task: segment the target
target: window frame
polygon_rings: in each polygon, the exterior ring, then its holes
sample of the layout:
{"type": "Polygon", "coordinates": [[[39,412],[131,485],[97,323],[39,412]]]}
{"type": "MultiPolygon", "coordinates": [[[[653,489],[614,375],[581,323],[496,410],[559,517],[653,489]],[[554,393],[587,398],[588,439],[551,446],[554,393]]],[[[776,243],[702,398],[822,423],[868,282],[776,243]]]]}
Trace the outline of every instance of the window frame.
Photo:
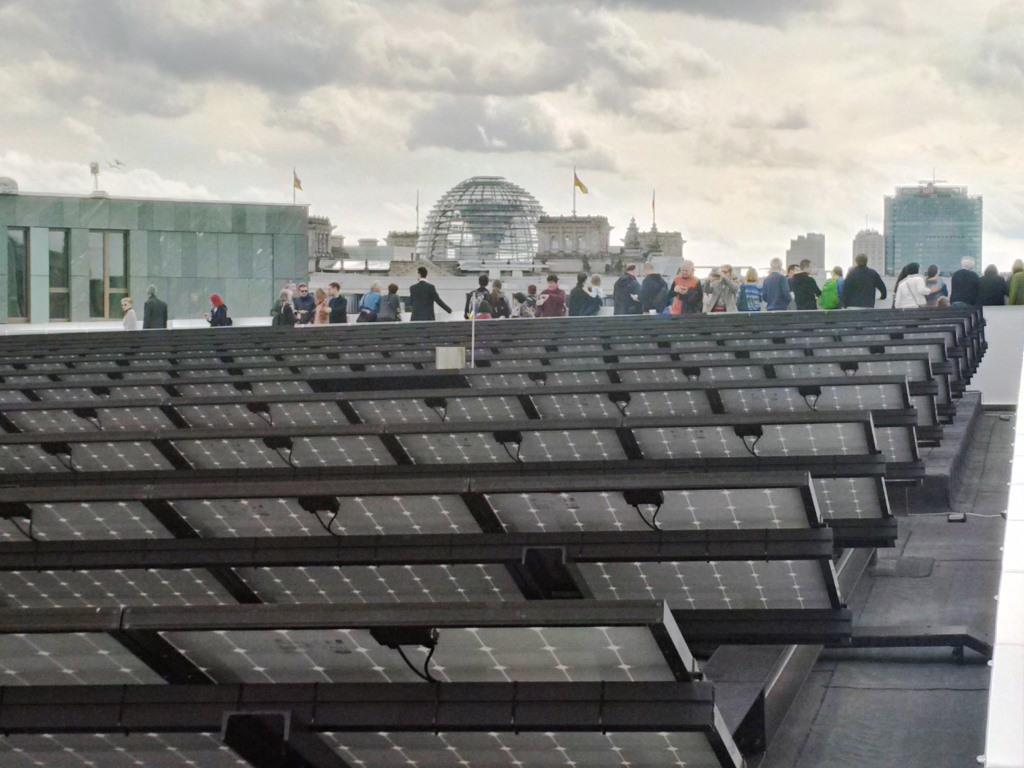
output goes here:
{"type": "Polygon", "coordinates": [[[7,263],[7,298],[5,312],[8,323],[29,323],[31,316],[31,293],[30,289],[31,271],[31,252],[30,231],[28,227],[9,227],[6,230],[5,246],[7,263]],[[23,236],[22,244],[24,252],[24,265],[22,286],[24,293],[24,301],[25,315],[10,315],[10,290],[12,277],[11,268],[11,232],[18,232],[23,236]]]}
{"type": "Polygon", "coordinates": [[[128,232],[124,230],[110,230],[90,229],[90,235],[97,234],[102,238],[102,251],[103,315],[93,315],[91,284],[94,280],[90,265],[89,281],[90,285],[90,301],[89,316],[91,320],[112,319],[119,319],[111,316],[111,296],[117,296],[119,306],[120,300],[129,296],[129,241],[128,232]],[[118,236],[122,238],[122,248],[124,288],[111,288],[110,281],[110,261],[112,236],[118,236]]]}
{"type": "Polygon", "coordinates": [[[49,289],[48,293],[50,298],[49,307],[49,322],[70,322],[71,318],[70,289],[71,278],[70,269],[70,229],[52,228],[48,230],[48,280],[49,289]],[[63,237],[63,248],[64,270],[66,277],[66,285],[54,287],[53,282],[53,268],[52,268],[54,253],[52,237],[59,232],[63,237]],[[53,317],[53,295],[67,295],[67,317],[53,317]]]}

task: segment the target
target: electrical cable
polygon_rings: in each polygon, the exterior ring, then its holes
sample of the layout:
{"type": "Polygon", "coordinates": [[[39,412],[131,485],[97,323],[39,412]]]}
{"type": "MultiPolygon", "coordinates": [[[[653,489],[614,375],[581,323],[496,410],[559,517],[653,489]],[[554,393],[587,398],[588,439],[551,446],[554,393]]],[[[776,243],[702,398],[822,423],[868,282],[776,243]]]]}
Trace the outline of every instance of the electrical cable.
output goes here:
{"type": "Polygon", "coordinates": [[[516,442],[517,449],[515,454],[512,453],[507,442],[503,442],[502,445],[505,451],[512,460],[516,463],[522,464],[521,452],[522,444],[521,442],[516,442]]]}
{"type": "Polygon", "coordinates": [[[648,520],[641,510],[640,505],[633,505],[633,506],[641,520],[645,525],[653,531],[660,532],[661,530],[657,523],[658,516],[662,507],[662,504],[658,504],[655,509],[654,513],[650,521],[648,520]]]}
{"type": "Polygon", "coordinates": [[[410,670],[420,678],[426,682],[437,684],[441,682],[431,674],[429,666],[437,646],[435,641],[435,644],[428,652],[421,671],[417,668],[406,655],[401,646],[395,646],[395,648],[410,670]]]}

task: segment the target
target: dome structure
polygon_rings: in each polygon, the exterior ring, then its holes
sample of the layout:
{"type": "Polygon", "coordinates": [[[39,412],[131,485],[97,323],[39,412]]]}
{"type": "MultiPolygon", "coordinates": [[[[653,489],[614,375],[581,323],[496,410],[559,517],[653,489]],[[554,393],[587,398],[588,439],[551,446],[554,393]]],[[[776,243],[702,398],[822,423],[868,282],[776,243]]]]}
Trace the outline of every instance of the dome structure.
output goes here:
{"type": "Polygon", "coordinates": [[[501,177],[477,176],[461,182],[440,198],[428,216],[417,244],[417,250],[420,257],[436,261],[445,259],[474,262],[498,261],[529,263],[534,260],[538,249],[537,221],[544,213],[537,200],[525,190],[501,177]]]}

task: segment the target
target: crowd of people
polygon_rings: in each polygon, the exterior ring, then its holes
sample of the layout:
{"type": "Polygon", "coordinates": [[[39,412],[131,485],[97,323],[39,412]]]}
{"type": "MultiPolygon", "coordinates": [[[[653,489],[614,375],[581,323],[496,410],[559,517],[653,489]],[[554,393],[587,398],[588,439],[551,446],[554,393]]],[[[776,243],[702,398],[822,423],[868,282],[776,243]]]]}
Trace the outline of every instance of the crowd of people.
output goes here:
{"type": "MultiPolygon", "coordinates": [[[[610,292],[614,315],[657,314],[668,317],[709,313],[856,308],[873,308],[889,294],[880,274],[869,266],[867,257],[861,253],[846,272],[840,267],[832,268],[820,286],[807,260],[784,269],[781,259],[773,259],[763,281],[753,267],[736,276],[730,264],[712,268],[707,278],[698,280],[692,261],[684,261],[670,283],[649,262],[643,266],[643,278],[637,276],[637,264],[627,264],[610,292]]],[[[947,285],[935,264],[923,271],[918,263],[909,263],[901,270],[892,293],[892,308],[961,305],[979,306],[1024,305],[1024,260],[1015,260],[1008,280],[991,264],[978,276],[973,259],[965,258],[947,285]]],[[[531,283],[524,292],[506,293],[501,280],[480,275],[477,288],[466,295],[463,317],[479,319],[585,316],[599,315],[607,300],[600,275],[580,272],[568,294],[560,287],[558,275],[548,274],[544,290],[531,283]]],[[[282,289],[270,312],[273,326],[329,325],[349,322],[349,305],[337,281],[311,292],[308,283],[289,284],[282,289]]],[[[357,322],[401,322],[403,310],[398,285],[374,282],[353,310],[357,322]]],[[[448,313],[453,311],[429,281],[427,268],[419,266],[417,282],[410,287],[408,303],[412,321],[434,321],[436,306],[448,313]]],[[[168,307],[151,284],[144,307],[143,329],[168,328],[168,307]]],[[[210,311],[203,316],[212,328],[233,325],[227,306],[219,294],[210,295],[210,311]]],[[[139,324],[131,297],[121,300],[124,329],[136,330],[139,324]]]]}

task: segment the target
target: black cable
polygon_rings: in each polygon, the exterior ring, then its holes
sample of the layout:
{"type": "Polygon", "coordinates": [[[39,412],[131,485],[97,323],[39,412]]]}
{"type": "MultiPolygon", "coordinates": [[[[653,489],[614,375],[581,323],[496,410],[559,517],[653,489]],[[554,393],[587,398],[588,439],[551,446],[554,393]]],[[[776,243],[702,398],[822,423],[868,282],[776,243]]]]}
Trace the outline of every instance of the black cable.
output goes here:
{"type": "Polygon", "coordinates": [[[433,411],[437,414],[442,422],[446,422],[447,412],[447,407],[442,408],[438,408],[430,406],[433,411]]]}
{"type": "Polygon", "coordinates": [[[762,439],[763,435],[758,435],[754,437],[752,442],[748,443],[746,437],[742,437],[742,442],[747,450],[752,456],[757,457],[756,447],[759,442],[762,439]]]}
{"type": "Polygon", "coordinates": [[[821,395],[815,394],[804,394],[803,398],[808,406],[812,411],[816,410],[816,405],[821,395]]]}
{"type": "Polygon", "coordinates": [[[63,458],[64,454],[58,454],[53,454],[60,464],[70,471],[73,472],[78,472],[74,465],[73,459],[70,453],[67,456],[66,462],[63,458]]]}
{"type": "Polygon", "coordinates": [[[661,530],[660,526],[658,526],[657,521],[658,516],[662,507],[662,504],[658,504],[650,521],[646,517],[641,510],[640,505],[634,505],[634,508],[643,523],[653,531],[660,532],[661,530]]]}
{"type": "Polygon", "coordinates": [[[435,684],[440,684],[441,681],[437,680],[430,672],[429,665],[436,648],[436,643],[430,649],[424,662],[423,671],[418,670],[406,655],[401,646],[395,646],[395,648],[411,671],[424,681],[435,684]]]}
{"type": "Polygon", "coordinates": [[[505,442],[501,443],[507,454],[514,462],[522,464],[521,454],[522,442],[516,442],[517,450],[514,456],[509,448],[509,443],[505,442]]]}
{"type": "Polygon", "coordinates": [[[340,511],[340,506],[339,510],[335,511],[326,525],[318,512],[311,513],[324,530],[331,536],[338,537],[338,534],[333,531],[332,527],[338,516],[340,511]]]}
{"type": "Polygon", "coordinates": [[[295,469],[299,468],[293,462],[293,458],[294,447],[290,447],[287,456],[285,456],[280,448],[274,448],[275,452],[292,468],[295,469]]]}
{"type": "Polygon", "coordinates": [[[12,525],[25,537],[32,541],[38,541],[35,537],[33,528],[34,524],[34,519],[32,515],[28,516],[29,526],[27,531],[24,529],[17,523],[15,518],[9,518],[12,525]]]}

